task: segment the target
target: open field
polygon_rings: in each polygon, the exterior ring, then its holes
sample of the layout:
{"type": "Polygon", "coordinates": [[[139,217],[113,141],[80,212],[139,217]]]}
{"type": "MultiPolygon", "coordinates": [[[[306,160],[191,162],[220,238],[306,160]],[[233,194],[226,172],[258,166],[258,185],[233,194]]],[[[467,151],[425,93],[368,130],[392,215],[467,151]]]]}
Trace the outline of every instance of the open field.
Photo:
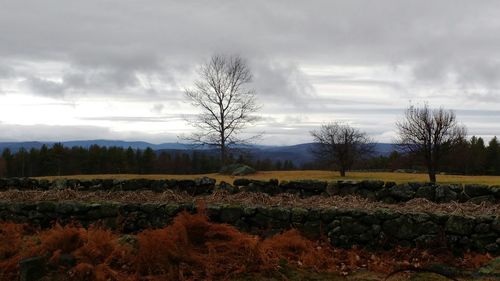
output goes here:
{"type": "MultiPolygon", "coordinates": [[[[398,183],[407,182],[425,182],[429,180],[427,174],[413,173],[374,172],[350,172],[343,178],[339,176],[338,172],[310,170],[304,171],[271,171],[259,172],[255,174],[241,177],[217,174],[219,173],[191,175],[179,175],[159,174],[153,175],[131,174],[115,174],[93,175],[78,175],[54,177],[39,177],[45,179],[67,178],[78,179],[90,179],[103,178],[126,179],[140,178],[153,179],[190,179],[205,176],[216,179],[218,182],[223,181],[231,183],[238,178],[247,178],[261,180],[276,179],[281,180],[290,180],[311,179],[332,181],[341,180],[364,180],[368,179],[372,180],[393,181],[398,183]]],[[[471,183],[491,185],[500,185],[500,176],[474,176],[452,175],[438,175],[436,180],[440,183],[447,183],[464,184],[471,183]]]]}

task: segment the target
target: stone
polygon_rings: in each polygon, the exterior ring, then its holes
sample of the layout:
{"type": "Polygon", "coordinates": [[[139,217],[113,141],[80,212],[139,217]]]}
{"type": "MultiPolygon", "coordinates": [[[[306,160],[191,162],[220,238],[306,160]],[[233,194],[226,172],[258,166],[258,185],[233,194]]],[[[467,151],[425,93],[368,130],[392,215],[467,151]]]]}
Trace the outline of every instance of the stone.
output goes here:
{"type": "Polygon", "coordinates": [[[384,220],[393,219],[399,217],[400,214],[390,209],[384,208],[380,208],[382,209],[377,209],[375,212],[376,217],[381,218],[379,219],[384,220]]]}
{"type": "Polygon", "coordinates": [[[476,226],[474,230],[475,233],[488,233],[490,230],[490,225],[485,223],[481,223],[477,225],[476,226]]]}
{"type": "Polygon", "coordinates": [[[431,221],[429,221],[422,223],[418,223],[416,224],[417,232],[420,234],[435,234],[439,233],[441,229],[440,228],[437,224],[431,221]]]}
{"type": "Polygon", "coordinates": [[[372,190],[364,189],[358,189],[356,193],[360,196],[367,199],[375,201],[376,199],[376,192],[372,190]]]}
{"type": "Polygon", "coordinates": [[[376,216],[372,214],[366,214],[366,215],[359,218],[359,220],[365,224],[372,225],[380,224],[380,219],[376,216]]]}
{"type": "Polygon", "coordinates": [[[433,235],[425,234],[427,235],[423,235],[419,236],[414,240],[417,247],[427,248],[431,245],[434,244],[438,237],[437,235],[433,235]]]}
{"type": "Polygon", "coordinates": [[[480,204],[484,202],[488,202],[493,203],[495,202],[495,197],[492,195],[486,195],[484,196],[473,197],[467,201],[475,204],[480,204]]]}
{"type": "Polygon", "coordinates": [[[299,180],[295,181],[284,181],[278,186],[283,192],[298,193],[303,196],[320,195],[326,191],[327,183],[326,181],[310,180],[299,180]]]}
{"type": "Polygon", "coordinates": [[[325,223],[329,223],[333,220],[339,216],[339,214],[338,209],[334,208],[325,208],[327,209],[323,209],[320,211],[320,215],[321,221],[323,221],[325,223]]]}
{"type": "Polygon", "coordinates": [[[274,207],[272,208],[268,208],[264,214],[272,218],[274,219],[272,220],[277,220],[287,222],[289,222],[291,217],[291,213],[289,209],[280,207],[274,207]]]}
{"type": "Polygon", "coordinates": [[[445,232],[450,233],[462,235],[467,235],[471,234],[475,226],[475,223],[473,218],[466,217],[460,216],[450,216],[445,225],[445,232]]]}
{"type": "Polygon", "coordinates": [[[492,193],[490,187],[486,185],[476,184],[466,184],[464,187],[464,193],[470,197],[476,197],[483,196],[492,195],[492,193]]]}
{"type": "Polygon", "coordinates": [[[243,214],[243,210],[241,207],[237,206],[228,206],[226,207],[222,207],[220,210],[219,218],[221,222],[228,223],[232,223],[236,221],[241,218],[243,214]]]}
{"type": "Polygon", "coordinates": [[[237,187],[223,181],[221,181],[215,188],[216,191],[224,191],[233,194],[238,192],[239,190],[237,187]]]}
{"type": "Polygon", "coordinates": [[[37,210],[40,212],[52,212],[56,210],[56,203],[51,201],[40,201],[37,205],[37,210]]]}
{"type": "Polygon", "coordinates": [[[44,190],[48,190],[50,188],[51,184],[51,182],[49,180],[41,179],[42,180],[38,180],[37,187],[40,189],[44,190]]]}
{"type": "Polygon", "coordinates": [[[239,178],[241,179],[236,179],[233,181],[233,185],[236,186],[245,186],[249,185],[252,181],[252,180],[244,178],[239,178]]]}
{"type": "Polygon", "coordinates": [[[308,212],[308,210],[303,208],[295,207],[291,209],[291,221],[294,222],[304,222],[307,216],[308,212]]]}
{"type": "Polygon", "coordinates": [[[480,251],[484,251],[489,244],[491,248],[492,243],[496,245],[496,239],[498,239],[498,235],[494,233],[489,233],[485,234],[475,234],[471,235],[472,244],[473,244],[476,249],[480,251]]]}
{"type": "Polygon", "coordinates": [[[39,280],[45,276],[46,272],[46,261],[44,257],[38,256],[24,259],[19,262],[20,269],[19,274],[20,272],[20,281],[34,281],[39,280]]]}
{"type": "Polygon", "coordinates": [[[361,186],[360,183],[359,183],[355,181],[338,181],[340,195],[352,195],[357,193],[361,186]]]}
{"type": "Polygon", "coordinates": [[[384,187],[387,188],[391,188],[396,185],[396,182],[390,181],[389,181],[385,183],[384,187]]]}
{"type": "Polygon", "coordinates": [[[253,174],[257,172],[255,169],[249,166],[244,165],[240,167],[235,169],[231,174],[233,176],[243,176],[253,174]]]}
{"type": "Polygon", "coordinates": [[[58,180],[54,180],[52,183],[51,189],[61,190],[67,188],[67,180],[63,179],[56,179],[58,180]]]}
{"type": "Polygon", "coordinates": [[[255,207],[244,207],[243,212],[244,216],[248,216],[246,217],[252,216],[257,212],[257,208],[255,207]]]}
{"type": "Polygon", "coordinates": [[[418,188],[415,194],[415,198],[424,198],[430,201],[434,201],[435,199],[435,187],[433,186],[423,186],[418,188]]]}
{"type": "Polygon", "coordinates": [[[411,219],[406,216],[401,216],[395,219],[385,221],[382,226],[384,232],[399,239],[413,239],[419,235],[418,231],[417,226],[411,219]]]}
{"type": "Polygon", "coordinates": [[[405,184],[399,184],[397,185],[392,187],[388,189],[389,193],[390,196],[398,200],[399,201],[407,201],[412,199],[415,197],[415,193],[410,186],[411,185],[405,184]]]}
{"type": "Polygon", "coordinates": [[[492,230],[497,231],[495,232],[500,233],[500,217],[496,217],[493,221],[490,226],[492,230]]]}
{"type": "Polygon", "coordinates": [[[496,253],[498,252],[500,248],[498,244],[494,243],[489,243],[491,244],[487,244],[484,248],[487,252],[492,253],[496,253]]]}
{"type": "Polygon", "coordinates": [[[435,201],[438,202],[447,202],[456,201],[457,199],[457,193],[451,190],[449,186],[445,185],[438,185],[435,190],[435,201]]]}
{"type": "Polygon", "coordinates": [[[168,182],[165,180],[155,180],[150,184],[151,188],[154,192],[163,192],[167,190],[168,190],[169,186],[168,187],[168,182]]]}
{"type": "Polygon", "coordinates": [[[118,216],[119,212],[119,206],[118,204],[110,203],[106,203],[100,205],[93,208],[87,213],[87,217],[93,219],[100,219],[108,217],[114,217],[118,216]]]}
{"type": "MultiPolygon", "coordinates": [[[[240,190],[244,192],[259,192],[266,193],[272,195],[279,194],[280,190],[278,186],[278,182],[276,179],[272,179],[268,181],[250,180],[248,184],[240,186],[240,190]]],[[[236,181],[235,182],[235,186],[239,186],[236,181]]]]}
{"type": "Polygon", "coordinates": [[[340,190],[339,186],[337,182],[328,182],[328,183],[325,190],[327,194],[331,196],[338,195],[340,194],[340,190]]]}
{"type": "Polygon", "coordinates": [[[343,233],[352,235],[353,234],[362,234],[369,230],[369,227],[360,223],[356,220],[351,219],[353,218],[345,219],[347,218],[342,218],[341,221],[341,225],[343,233]]]}
{"type": "Polygon", "coordinates": [[[383,188],[384,187],[384,183],[383,181],[375,180],[365,180],[361,181],[360,185],[362,189],[365,189],[373,191],[377,191],[383,188]]]}
{"type": "MultiPolygon", "coordinates": [[[[333,221],[329,224],[327,226],[328,229],[337,229],[335,228],[340,227],[341,224],[340,220],[335,220],[333,221]]],[[[339,229],[340,230],[342,228],[339,228],[339,229]]]]}
{"type": "Polygon", "coordinates": [[[408,182],[408,186],[414,191],[416,191],[421,187],[426,185],[426,183],[418,182],[408,182]]]}
{"type": "Polygon", "coordinates": [[[199,178],[195,179],[195,185],[200,186],[214,186],[216,182],[216,180],[212,178],[206,177],[201,177],[203,178],[199,178]]]}

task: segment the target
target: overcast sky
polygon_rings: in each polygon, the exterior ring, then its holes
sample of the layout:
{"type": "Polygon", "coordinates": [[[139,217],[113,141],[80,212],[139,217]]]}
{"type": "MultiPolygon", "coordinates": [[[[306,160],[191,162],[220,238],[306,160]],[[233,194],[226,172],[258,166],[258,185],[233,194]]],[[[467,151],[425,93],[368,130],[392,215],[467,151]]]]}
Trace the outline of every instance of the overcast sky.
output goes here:
{"type": "Polygon", "coordinates": [[[467,126],[469,134],[480,135],[489,138],[500,133],[500,1],[399,1],[331,1],[234,1],[140,1],[124,0],[48,1],[0,0],[0,141],[108,139],[141,140],[156,143],[178,141],[178,135],[189,133],[191,129],[184,120],[196,112],[183,96],[183,89],[190,87],[196,76],[196,69],[213,54],[239,54],[248,61],[254,76],[253,86],[262,105],[260,122],[246,132],[266,132],[260,143],[281,145],[311,141],[309,131],[318,127],[322,122],[345,121],[367,132],[378,142],[390,142],[395,138],[394,124],[409,104],[427,102],[433,107],[443,106],[456,111],[459,120],[467,126]]]}

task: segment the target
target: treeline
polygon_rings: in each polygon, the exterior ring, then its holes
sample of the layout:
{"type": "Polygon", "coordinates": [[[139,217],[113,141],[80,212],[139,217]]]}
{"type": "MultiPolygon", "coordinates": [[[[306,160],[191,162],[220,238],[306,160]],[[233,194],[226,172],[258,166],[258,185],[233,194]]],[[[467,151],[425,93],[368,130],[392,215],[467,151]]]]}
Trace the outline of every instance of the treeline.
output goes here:
{"type": "MultiPolygon", "coordinates": [[[[28,177],[58,175],[93,174],[197,174],[218,172],[222,166],[217,151],[206,150],[180,151],[155,151],[150,148],[144,150],[118,147],[109,147],[94,145],[87,148],[81,147],[65,147],[61,144],[55,144],[50,147],[45,145],[38,149],[21,149],[14,153],[8,149],[4,150],[0,157],[0,177],[28,177]]],[[[500,175],[500,144],[496,136],[487,143],[480,137],[474,137],[469,140],[465,139],[455,146],[451,148],[449,153],[441,160],[439,172],[468,175],[500,175]]],[[[420,156],[402,153],[395,151],[386,156],[375,156],[355,163],[352,170],[389,171],[401,170],[425,172],[425,166],[420,156]]],[[[308,163],[298,166],[290,160],[283,161],[270,159],[254,159],[250,153],[239,152],[228,155],[228,163],[241,163],[251,166],[260,171],[280,170],[313,169],[332,169],[317,162],[308,163]]]]}
{"type": "MultiPolygon", "coordinates": [[[[29,150],[21,149],[14,153],[5,148],[0,158],[0,177],[28,177],[58,175],[93,174],[196,174],[217,172],[222,166],[217,154],[210,151],[195,150],[191,151],[155,151],[151,148],[139,149],[93,145],[87,148],[81,147],[65,147],[59,142],[50,147],[45,145],[38,149],[33,148],[29,150]]],[[[236,154],[229,155],[229,163],[241,163],[249,165],[259,170],[290,170],[295,169],[295,165],[290,161],[274,161],[270,159],[258,160],[253,160],[250,156],[243,153],[236,154]]]]}
{"type": "MultiPolygon", "coordinates": [[[[469,140],[464,139],[454,146],[449,148],[449,152],[441,160],[439,172],[443,172],[452,174],[475,175],[500,175],[500,144],[497,137],[493,138],[486,144],[483,138],[474,136],[469,140]]],[[[356,167],[359,169],[373,169],[394,170],[403,169],[419,171],[425,171],[425,166],[420,156],[416,155],[394,152],[387,156],[383,156],[375,157],[356,167]]]]}

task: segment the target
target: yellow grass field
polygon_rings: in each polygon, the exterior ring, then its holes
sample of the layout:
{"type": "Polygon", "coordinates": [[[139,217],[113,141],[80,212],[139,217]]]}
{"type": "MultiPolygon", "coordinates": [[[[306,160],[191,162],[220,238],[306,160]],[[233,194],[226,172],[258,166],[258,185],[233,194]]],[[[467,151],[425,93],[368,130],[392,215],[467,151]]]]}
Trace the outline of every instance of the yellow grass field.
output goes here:
{"type": "MultiPolygon", "coordinates": [[[[261,180],[266,180],[274,178],[280,180],[292,180],[311,179],[331,181],[344,180],[363,180],[367,179],[387,181],[394,181],[399,183],[404,182],[425,182],[429,180],[427,174],[380,172],[348,172],[345,178],[340,177],[338,172],[313,170],[311,171],[273,171],[259,172],[255,174],[242,177],[238,177],[218,174],[178,175],[162,174],[150,175],[128,174],[114,174],[92,175],[78,175],[54,177],[39,177],[46,179],[66,178],[81,179],[100,179],[104,178],[123,179],[143,178],[150,179],[190,179],[205,176],[215,178],[218,182],[223,181],[231,183],[237,178],[247,178],[261,180]]],[[[472,183],[492,185],[500,185],[500,176],[472,176],[450,175],[438,175],[437,179],[439,183],[472,183]]]]}

